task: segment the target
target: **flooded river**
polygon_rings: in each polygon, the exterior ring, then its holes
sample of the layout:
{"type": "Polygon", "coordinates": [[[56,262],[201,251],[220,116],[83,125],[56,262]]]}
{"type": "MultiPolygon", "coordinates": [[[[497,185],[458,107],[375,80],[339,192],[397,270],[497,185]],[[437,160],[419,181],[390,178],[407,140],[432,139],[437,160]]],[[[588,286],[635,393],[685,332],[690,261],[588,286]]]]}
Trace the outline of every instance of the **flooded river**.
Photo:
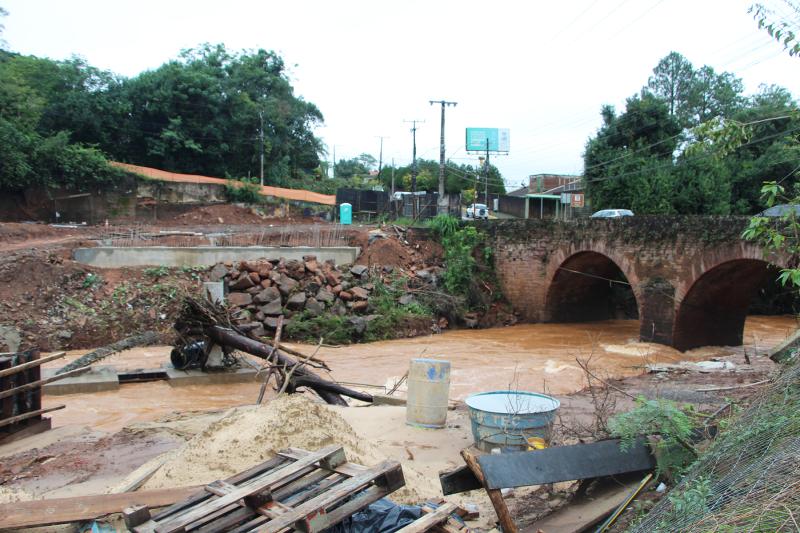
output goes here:
{"type": "MultiPolygon", "coordinates": [[[[451,398],[461,399],[474,392],[510,388],[565,394],[582,389],[585,385],[582,373],[574,359],[592,357],[592,366],[606,376],[616,378],[640,373],[646,364],[701,360],[734,354],[746,349],[749,354],[762,353],[779,343],[798,327],[794,316],[752,316],[747,319],[744,337],[745,345],[740,347],[703,347],[684,353],[662,345],[638,342],[638,320],[618,320],[579,324],[530,324],[482,330],[459,330],[437,335],[333,348],[322,348],[318,354],[333,368],[332,378],[365,390],[383,392],[379,388],[401,377],[408,370],[409,359],[421,356],[446,359],[452,362],[451,398]]],[[[259,383],[171,387],[166,381],[123,385],[117,391],[44,397],[44,407],[66,404],[67,408],[51,414],[55,425],[84,424],[105,430],[116,430],[133,422],[151,420],[173,412],[220,409],[254,402],[258,394],[259,383]]],[[[158,368],[169,361],[169,347],[144,347],[112,356],[100,363],[120,369],[158,368]]],[[[74,359],[84,352],[69,353],[67,361],[74,359]]],[[[61,366],[65,362],[61,360],[44,366],[61,366]]],[[[297,346],[307,353],[312,349],[307,346],[297,346]]]]}

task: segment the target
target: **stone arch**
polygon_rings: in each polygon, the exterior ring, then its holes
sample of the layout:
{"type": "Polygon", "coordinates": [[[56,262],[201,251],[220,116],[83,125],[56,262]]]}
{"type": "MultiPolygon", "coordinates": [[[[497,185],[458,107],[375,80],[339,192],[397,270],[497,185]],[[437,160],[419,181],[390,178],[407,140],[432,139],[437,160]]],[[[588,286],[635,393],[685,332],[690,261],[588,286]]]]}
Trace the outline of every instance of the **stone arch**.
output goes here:
{"type": "Polygon", "coordinates": [[[749,305],[756,292],[766,281],[769,271],[769,263],[758,254],[752,253],[743,253],[739,258],[727,258],[704,270],[700,275],[693,278],[692,282],[676,302],[672,339],[672,345],[682,351],[701,346],[712,345],[727,345],[736,346],[742,344],[744,326],[749,305]]]}
{"type": "Polygon", "coordinates": [[[613,259],[605,250],[586,249],[569,254],[559,254],[552,259],[553,270],[550,274],[546,292],[544,317],[547,322],[584,322],[617,318],[614,312],[615,294],[622,288],[627,287],[632,293],[631,308],[637,319],[640,313],[641,300],[638,291],[638,277],[626,262],[613,259]]]}

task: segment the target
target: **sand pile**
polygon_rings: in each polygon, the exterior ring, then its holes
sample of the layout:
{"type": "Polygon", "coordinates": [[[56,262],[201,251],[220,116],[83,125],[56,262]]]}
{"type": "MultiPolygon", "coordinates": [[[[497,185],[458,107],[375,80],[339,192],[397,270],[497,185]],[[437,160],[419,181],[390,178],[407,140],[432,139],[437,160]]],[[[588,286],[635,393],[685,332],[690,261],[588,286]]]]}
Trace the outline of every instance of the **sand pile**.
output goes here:
{"type": "MultiPolygon", "coordinates": [[[[232,409],[221,419],[211,424],[180,448],[161,457],[167,459],[162,466],[142,488],[149,489],[205,484],[234,475],[274,456],[277,451],[289,447],[297,447],[313,451],[331,444],[342,444],[349,461],[369,466],[373,466],[386,459],[376,446],[360,437],[340,415],[322,404],[316,403],[300,394],[282,396],[262,406],[249,406],[232,409]]],[[[410,503],[438,496],[436,486],[408,466],[403,467],[407,486],[392,494],[392,499],[399,502],[410,503]]]]}

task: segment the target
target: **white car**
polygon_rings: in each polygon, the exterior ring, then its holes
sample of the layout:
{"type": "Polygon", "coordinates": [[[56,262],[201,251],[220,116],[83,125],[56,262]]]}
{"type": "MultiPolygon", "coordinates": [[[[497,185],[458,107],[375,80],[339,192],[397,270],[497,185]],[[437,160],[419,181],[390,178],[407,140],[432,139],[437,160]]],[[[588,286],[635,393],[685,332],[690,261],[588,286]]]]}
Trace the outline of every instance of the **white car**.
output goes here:
{"type": "Polygon", "coordinates": [[[617,218],[629,216],[634,216],[634,214],[631,210],[625,209],[608,209],[604,210],[601,210],[591,215],[591,218],[617,218]]]}
{"type": "Polygon", "coordinates": [[[466,212],[466,217],[476,219],[489,219],[488,211],[488,207],[484,204],[473,204],[468,206],[466,212]]]}

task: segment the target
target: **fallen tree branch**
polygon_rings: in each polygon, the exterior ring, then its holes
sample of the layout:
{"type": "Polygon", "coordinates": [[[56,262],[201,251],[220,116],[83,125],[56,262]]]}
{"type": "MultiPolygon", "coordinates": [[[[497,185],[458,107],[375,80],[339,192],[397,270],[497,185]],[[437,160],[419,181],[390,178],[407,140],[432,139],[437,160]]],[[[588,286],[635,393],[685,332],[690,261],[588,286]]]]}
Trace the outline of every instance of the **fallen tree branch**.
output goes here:
{"type": "Polygon", "coordinates": [[[266,360],[279,375],[286,376],[296,365],[298,368],[292,372],[286,391],[293,394],[299,387],[307,387],[316,392],[326,403],[344,406],[348,405],[342,396],[346,396],[366,402],[372,402],[372,395],[350,389],[322,378],[315,374],[304,365],[287,355],[277,342],[277,349],[249,337],[232,323],[229,312],[225,307],[205,299],[186,297],[180,314],[174,325],[184,343],[199,341],[217,345],[227,350],[238,350],[266,360]]]}
{"type": "Polygon", "coordinates": [[[601,383],[632,399],[636,399],[635,397],[622,389],[604,380],[599,378],[593,373],[589,370],[588,366],[583,363],[580,359],[576,357],[575,360],[585,373],[589,375],[601,383]]]}

